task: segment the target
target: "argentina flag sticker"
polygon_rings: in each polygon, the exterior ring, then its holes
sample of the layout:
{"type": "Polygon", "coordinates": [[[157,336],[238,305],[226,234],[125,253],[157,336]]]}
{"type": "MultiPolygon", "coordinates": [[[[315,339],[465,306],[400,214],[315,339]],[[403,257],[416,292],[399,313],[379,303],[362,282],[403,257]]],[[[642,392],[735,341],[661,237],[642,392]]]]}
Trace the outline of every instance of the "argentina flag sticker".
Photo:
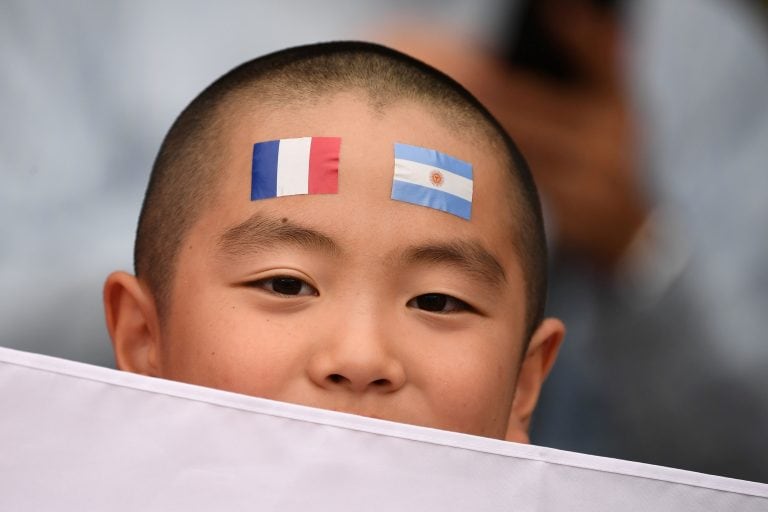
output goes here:
{"type": "Polygon", "coordinates": [[[391,199],[440,210],[468,220],[471,216],[473,185],[472,165],[468,163],[435,150],[395,142],[394,149],[395,156],[394,171],[391,199]]]}

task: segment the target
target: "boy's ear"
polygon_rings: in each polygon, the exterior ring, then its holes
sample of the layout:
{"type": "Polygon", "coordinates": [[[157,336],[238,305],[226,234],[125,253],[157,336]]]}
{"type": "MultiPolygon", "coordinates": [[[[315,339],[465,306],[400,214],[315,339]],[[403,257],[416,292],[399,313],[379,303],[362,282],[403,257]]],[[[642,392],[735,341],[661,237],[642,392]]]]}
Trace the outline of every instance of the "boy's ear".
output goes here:
{"type": "Polygon", "coordinates": [[[108,276],[104,286],[103,296],[107,328],[112,341],[117,367],[122,370],[157,377],[160,373],[158,366],[160,342],[160,334],[157,310],[154,299],[148,288],[134,276],[124,272],[114,272],[108,276]]]}
{"type": "Polygon", "coordinates": [[[553,318],[547,318],[541,323],[532,336],[528,348],[521,365],[505,440],[523,443],[529,443],[528,433],[531,416],[538,400],[541,387],[553,365],[560,346],[564,338],[565,330],[564,326],[560,320],[553,318]]]}

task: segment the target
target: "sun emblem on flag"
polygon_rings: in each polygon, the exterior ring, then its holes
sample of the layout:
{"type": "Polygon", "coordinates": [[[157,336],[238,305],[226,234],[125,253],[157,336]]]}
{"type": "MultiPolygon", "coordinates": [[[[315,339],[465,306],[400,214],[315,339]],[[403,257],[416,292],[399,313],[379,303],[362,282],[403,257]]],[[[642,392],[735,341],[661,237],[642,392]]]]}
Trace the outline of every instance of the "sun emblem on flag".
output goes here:
{"type": "Polygon", "coordinates": [[[440,171],[436,170],[432,170],[430,174],[430,182],[435,186],[439,187],[443,185],[444,181],[444,177],[442,173],[440,171]]]}

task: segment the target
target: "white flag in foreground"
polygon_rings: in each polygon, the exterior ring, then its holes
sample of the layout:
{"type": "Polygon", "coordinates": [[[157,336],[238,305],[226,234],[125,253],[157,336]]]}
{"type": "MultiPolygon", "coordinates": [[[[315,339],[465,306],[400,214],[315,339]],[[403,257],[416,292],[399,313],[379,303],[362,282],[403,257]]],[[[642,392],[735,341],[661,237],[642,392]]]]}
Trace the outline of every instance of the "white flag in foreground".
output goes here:
{"type": "Polygon", "coordinates": [[[0,510],[89,510],[120,511],[327,510],[514,511],[518,512],[717,511],[768,511],[768,485],[445,432],[270,401],[0,348],[0,510]]]}

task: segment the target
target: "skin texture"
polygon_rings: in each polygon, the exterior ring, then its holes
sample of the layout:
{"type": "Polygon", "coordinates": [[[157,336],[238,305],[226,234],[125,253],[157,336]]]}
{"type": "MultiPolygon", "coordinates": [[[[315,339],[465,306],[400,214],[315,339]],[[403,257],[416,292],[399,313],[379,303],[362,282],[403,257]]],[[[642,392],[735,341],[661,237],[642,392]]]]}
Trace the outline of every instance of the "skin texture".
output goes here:
{"type": "Polygon", "coordinates": [[[506,173],[485,145],[450,128],[424,106],[404,102],[373,110],[363,94],[349,92],[323,98],[315,103],[274,110],[247,110],[232,124],[218,197],[191,229],[179,256],[170,309],[165,318],[159,318],[150,289],[135,277],[120,271],[109,276],[104,292],[107,321],[120,369],[288,402],[489,437],[527,442],[527,426],[542,382],[552,363],[564,333],[561,322],[547,318],[534,333],[527,353],[523,355],[525,304],[523,280],[510,234],[515,227],[514,210],[506,204],[506,173]],[[250,162],[253,142],[302,136],[338,136],[342,138],[338,195],[286,197],[250,202],[250,162]],[[473,218],[469,222],[446,213],[389,199],[392,178],[394,141],[433,148],[474,164],[473,218]]]}

